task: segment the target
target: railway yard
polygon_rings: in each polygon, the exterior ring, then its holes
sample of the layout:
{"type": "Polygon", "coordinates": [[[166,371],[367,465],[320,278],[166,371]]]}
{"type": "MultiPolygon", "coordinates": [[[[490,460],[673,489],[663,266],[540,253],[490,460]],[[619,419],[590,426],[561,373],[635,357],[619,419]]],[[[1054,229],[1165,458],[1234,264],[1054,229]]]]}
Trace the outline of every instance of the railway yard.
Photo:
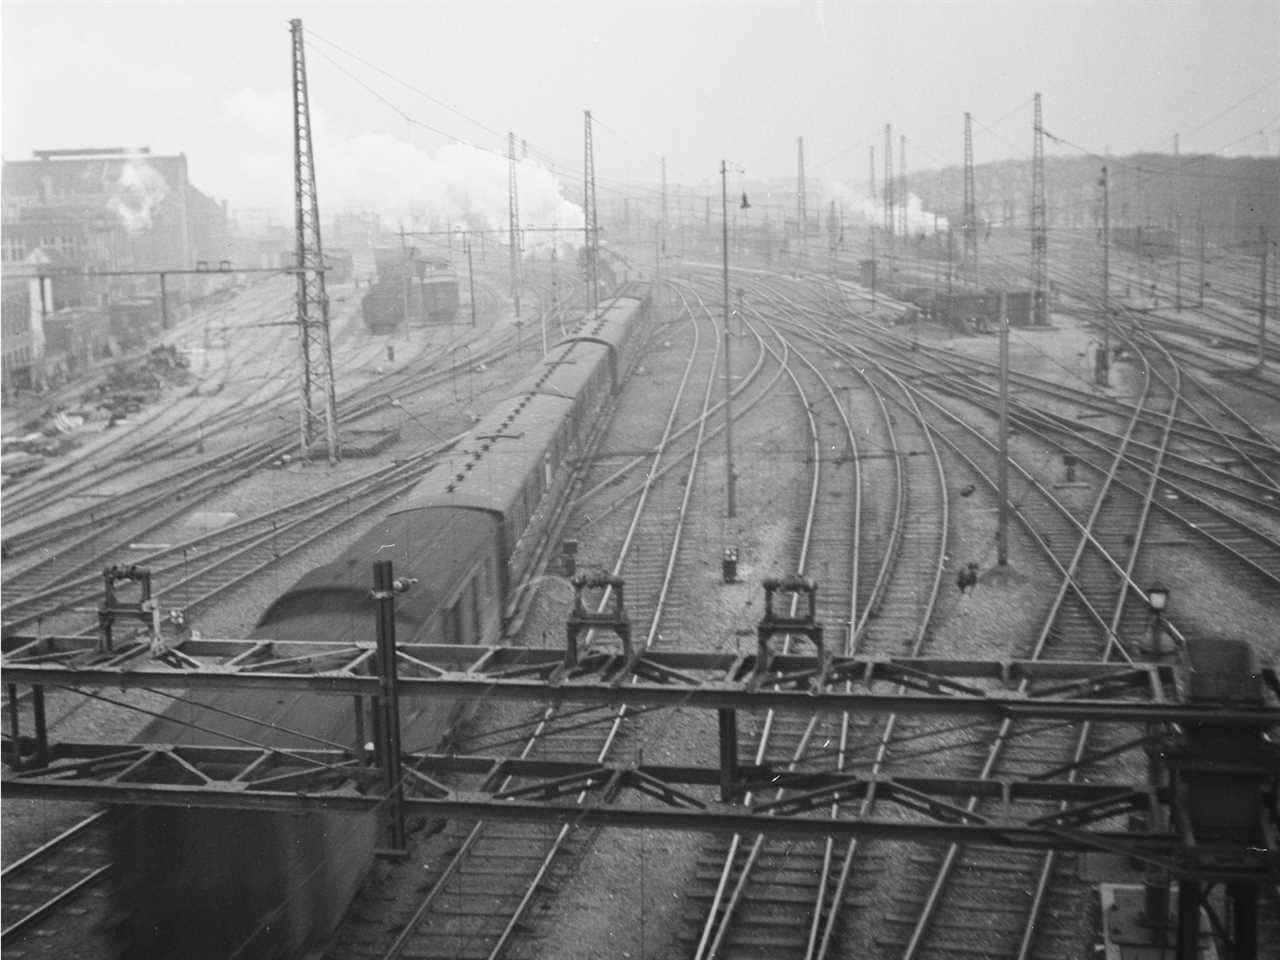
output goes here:
{"type": "MultiPolygon", "coordinates": [[[[583,317],[582,289],[534,271],[519,324],[496,274],[479,274],[478,319],[377,335],[364,328],[354,287],[333,287],[332,345],[344,457],[334,465],[290,455],[297,428],[291,333],[294,281],[269,277],[174,326],[164,340],[189,360],[188,377],[113,426],[86,422],[74,450],[5,484],[5,655],[4,950],[13,957],[146,955],[132,913],[148,916],[112,846],[113,815],[168,844],[166,804],[252,817],[332,812],[378,828],[380,854],[351,869],[351,901],[292,940],[305,957],[672,957],[1081,958],[1125,938],[1119,920],[1162,891],[1169,945],[1188,911],[1205,952],[1231,940],[1211,916],[1255,928],[1254,957],[1280,952],[1280,860],[1274,837],[1218,869],[1227,881],[1168,885],[1170,829],[1172,787],[1261,795],[1260,819],[1274,818],[1277,630],[1280,607],[1280,348],[1257,342],[1244,268],[1220,260],[1204,305],[1114,305],[1105,328],[1086,242],[1056,239],[1049,323],[1009,329],[1004,376],[999,329],[966,331],[859,283],[854,250],[831,262],[736,257],[727,310],[720,263],[670,257],[656,277],[642,250],[614,249],[621,296],[647,303],[634,364],[531,518],[539,537],[496,632],[460,614],[449,640],[401,641],[401,710],[441,695],[468,710],[430,737],[406,726],[402,778],[388,788],[378,725],[339,742],[289,729],[294,714],[272,707],[199,750],[129,748],[161,716],[198,734],[227,720],[227,701],[210,697],[221,677],[280,676],[280,696],[378,703],[369,653],[381,633],[370,602],[308,656],[256,625],[272,602],[446,472],[464,478],[475,428],[583,317]],[[1193,670],[1229,658],[1246,639],[1260,662],[1208,696],[1259,707],[1262,787],[1164,764],[1197,723],[1141,709],[1195,707],[1193,670]],[[103,652],[104,566],[125,610],[141,585],[155,601],[158,633],[120,615],[103,652]],[[330,778],[310,780],[289,764],[306,761],[330,778]],[[1111,366],[1100,383],[1096,355],[1105,339],[1111,366]],[[486,664],[481,643],[515,659],[486,664]]],[[[1007,230],[986,247],[987,283],[1019,284],[1027,236],[1007,230]]],[[[254,956],[281,909],[271,904],[211,956],[254,956]]],[[[218,897],[214,865],[178,898],[218,897]]],[[[313,878],[294,873],[278,886],[286,903],[313,878]]],[[[372,555],[350,575],[373,590],[372,555]]],[[[1141,265],[1116,253],[1116,278],[1141,265]]]]}

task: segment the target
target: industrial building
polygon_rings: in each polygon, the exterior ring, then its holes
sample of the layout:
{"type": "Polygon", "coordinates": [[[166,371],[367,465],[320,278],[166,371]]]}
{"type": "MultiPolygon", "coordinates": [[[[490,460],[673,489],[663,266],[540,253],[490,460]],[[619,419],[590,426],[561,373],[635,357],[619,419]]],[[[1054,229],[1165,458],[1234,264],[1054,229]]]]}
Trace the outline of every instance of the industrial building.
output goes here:
{"type": "MultiPolygon", "coordinates": [[[[112,303],[159,297],[159,278],[144,276],[84,277],[84,271],[111,272],[194,269],[201,261],[216,262],[227,257],[227,208],[190,184],[186,155],[154,156],[147,147],[36,150],[31,160],[4,161],[0,253],[3,259],[3,388],[6,393],[43,387],[77,366],[118,348],[108,329],[112,303]]],[[[201,291],[205,281],[197,276],[169,289],[168,296],[181,299],[201,291]]]]}

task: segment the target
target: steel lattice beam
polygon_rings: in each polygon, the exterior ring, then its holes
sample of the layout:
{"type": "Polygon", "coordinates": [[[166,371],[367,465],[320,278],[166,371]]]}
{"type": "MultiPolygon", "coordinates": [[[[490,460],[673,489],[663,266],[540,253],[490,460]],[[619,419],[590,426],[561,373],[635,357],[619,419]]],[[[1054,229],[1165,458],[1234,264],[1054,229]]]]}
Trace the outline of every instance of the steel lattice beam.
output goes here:
{"type": "MultiPolygon", "coordinates": [[[[1091,662],[772,655],[761,671],[759,654],[648,653],[631,657],[599,651],[567,664],[565,650],[455,645],[399,644],[396,652],[400,698],[441,696],[706,709],[776,709],[794,712],[847,711],[875,714],[897,712],[1004,719],[1010,717],[1132,723],[1214,723],[1269,727],[1280,724],[1280,708],[1273,703],[1280,690],[1274,667],[1261,671],[1274,700],[1259,707],[1188,702],[1180,693],[1174,668],[1160,665],[1115,665],[1091,662]],[[902,686],[905,692],[877,692],[902,686]]],[[[158,656],[145,641],[102,652],[93,637],[6,637],[0,682],[74,688],[255,689],[337,695],[376,694],[379,682],[370,665],[375,643],[291,643],[244,639],[187,639],[175,642],[158,656]]]]}
{"type": "MultiPolygon", "coordinates": [[[[738,769],[744,787],[764,792],[764,786],[792,791],[783,801],[746,805],[716,802],[710,795],[720,776],[716,768],[610,765],[464,755],[406,754],[406,810],[418,815],[749,834],[764,833],[797,837],[973,843],[1028,849],[1103,850],[1141,859],[1181,875],[1253,882],[1280,877],[1280,851],[1193,842],[1180,833],[1105,829],[1098,824],[1168,799],[1148,784],[1050,782],[1031,780],[869,776],[852,778],[845,770],[795,775],[766,766],[744,765],[738,769]],[[855,817],[851,811],[870,793],[894,809],[885,816],[855,817]],[[958,801],[978,795],[991,805],[984,814],[961,809],[958,801]],[[828,817],[831,804],[849,804],[842,817],[828,817]],[[565,799],[585,791],[593,798],[583,805],[565,799]],[[467,779],[463,787],[445,786],[444,777],[467,779]],[[1062,808],[1046,816],[1046,804],[1062,804],[1062,808]]],[[[350,753],[316,750],[277,751],[234,747],[159,747],[131,744],[60,744],[45,766],[6,774],[1,783],[7,796],[126,804],[252,810],[263,812],[344,812],[369,815],[386,801],[374,788],[383,772],[350,753]]]]}

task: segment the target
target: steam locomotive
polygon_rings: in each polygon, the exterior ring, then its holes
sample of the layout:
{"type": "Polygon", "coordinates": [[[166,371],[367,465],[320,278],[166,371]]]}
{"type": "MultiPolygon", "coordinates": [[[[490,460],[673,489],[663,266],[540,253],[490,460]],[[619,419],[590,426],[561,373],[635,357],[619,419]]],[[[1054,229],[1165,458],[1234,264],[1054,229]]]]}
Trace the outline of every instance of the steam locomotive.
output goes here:
{"type": "MultiPolygon", "coordinates": [[[[495,642],[512,610],[514,589],[533,567],[554,506],[569,481],[565,464],[578,456],[642,349],[649,306],[646,287],[631,285],[636,295],[617,297],[586,318],[491,410],[384,519],[334,560],[307,573],[268,606],[252,636],[290,642],[373,640],[376,606],[370,592],[373,560],[392,560],[396,575],[419,581],[396,602],[396,639],[416,643],[486,643],[495,642]]],[[[330,934],[359,885],[375,847],[375,818],[346,815],[135,807],[114,810],[115,904],[127,919],[121,954],[130,957],[288,957],[330,934]]],[[[263,743],[283,749],[316,747],[317,741],[347,745],[354,759],[357,726],[350,700],[297,693],[223,692],[200,709],[178,707],[143,733],[142,741],[194,744],[263,743]]],[[[433,747],[467,710],[464,702],[416,701],[402,705],[402,741],[408,751],[433,747]]]]}

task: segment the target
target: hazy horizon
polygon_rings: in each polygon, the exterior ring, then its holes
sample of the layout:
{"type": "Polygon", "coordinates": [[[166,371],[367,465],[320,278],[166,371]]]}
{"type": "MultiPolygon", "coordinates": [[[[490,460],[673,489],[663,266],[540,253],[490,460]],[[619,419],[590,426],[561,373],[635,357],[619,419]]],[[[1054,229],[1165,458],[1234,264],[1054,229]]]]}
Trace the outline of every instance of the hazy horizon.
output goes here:
{"type": "Polygon", "coordinates": [[[1033,95],[1042,93],[1048,155],[1171,153],[1178,133],[1183,154],[1274,155],[1280,152],[1280,4],[1269,2],[969,2],[733,3],[725,1],[562,3],[528,0],[498,4],[437,0],[414,4],[328,0],[290,5],[198,2],[174,4],[7,0],[0,15],[3,30],[2,151],[8,160],[26,159],[37,149],[134,145],[187,156],[193,184],[237,209],[287,210],[293,203],[289,18],[303,19],[321,209],[384,207],[402,211],[434,202],[451,177],[471,178],[465,189],[505,194],[506,132],[526,141],[537,174],[571,193],[581,181],[584,109],[592,110],[599,196],[651,200],[663,156],[671,184],[715,184],[722,157],[734,165],[739,182],[795,180],[798,137],[804,137],[806,178],[812,184],[864,185],[870,145],[876,149],[877,179],[883,175],[884,125],[892,123],[895,172],[904,135],[909,170],[937,169],[962,163],[964,112],[972,113],[975,163],[1030,156],[1033,95]]]}

